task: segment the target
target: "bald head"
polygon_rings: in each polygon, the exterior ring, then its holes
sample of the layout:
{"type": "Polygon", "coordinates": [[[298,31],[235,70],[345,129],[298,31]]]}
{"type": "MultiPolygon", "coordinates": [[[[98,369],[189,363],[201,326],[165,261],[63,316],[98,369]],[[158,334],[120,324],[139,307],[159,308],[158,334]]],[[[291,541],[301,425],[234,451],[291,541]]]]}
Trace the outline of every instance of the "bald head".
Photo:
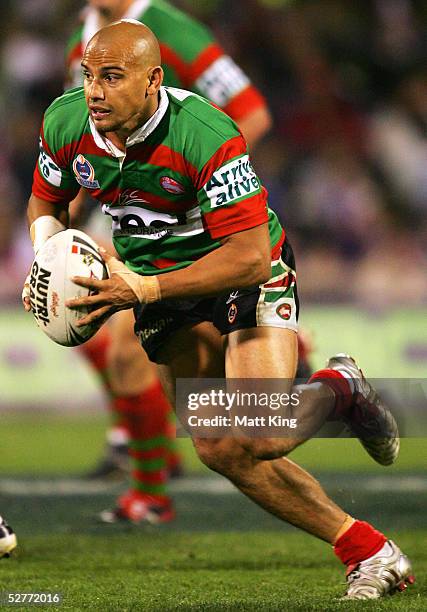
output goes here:
{"type": "Polygon", "coordinates": [[[111,24],[98,31],[89,42],[85,50],[82,61],[85,95],[91,118],[99,131],[109,134],[110,139],[112,133],[124,144],[128,135],[141,126],[152,116],[158,107],[159,101],[158,95],[163,79],[163,71],[160,65],[160,52],[157,40],[149,28],[135,20],[123,20],[111,24]]]}
{"type": "Polygon", "coordinates": [[[146,68],[160,65],[161,61],[160,50],[158,42],[152,31],[145,25],[135,20],[122,20],[113,23],[103,28],[96,33],[89,42],[84,53],[84,59],[87,57],[94,57],[98,59],[107,58],[111,56],[115,57],[123,62],[146,68]]]}

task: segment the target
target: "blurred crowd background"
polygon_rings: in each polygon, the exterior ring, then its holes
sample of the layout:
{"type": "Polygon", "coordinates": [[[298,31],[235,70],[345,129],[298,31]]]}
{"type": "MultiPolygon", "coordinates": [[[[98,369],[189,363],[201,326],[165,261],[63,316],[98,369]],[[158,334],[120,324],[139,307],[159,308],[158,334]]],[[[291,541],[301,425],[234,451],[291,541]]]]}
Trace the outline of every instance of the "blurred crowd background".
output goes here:
{"type": "MultiPolygon", "coordinates": [[[[175,4],[206,23],[266,96],[274,118],[274,128],[253,153],[256,168],[270,195],[270,202],[286,226],[297,257],[300,290],[305,303],[352,303],[372,311],[427,304],[427,93],[426,42],[427,2],[414,0],[214,0],[175,0],[175,4]]],[[[64,50],[69,35],[75,26],[84,0],[1,0],[0,15],[3,30],[0,45],[0,113],[2,144],[0,151],[0,304],[19,304],[22,285],[32,257],[25,221],[25,210],[38,150],[38,134],[42,114],[53,98],[62,93],[64,77],[64,50]]]]}

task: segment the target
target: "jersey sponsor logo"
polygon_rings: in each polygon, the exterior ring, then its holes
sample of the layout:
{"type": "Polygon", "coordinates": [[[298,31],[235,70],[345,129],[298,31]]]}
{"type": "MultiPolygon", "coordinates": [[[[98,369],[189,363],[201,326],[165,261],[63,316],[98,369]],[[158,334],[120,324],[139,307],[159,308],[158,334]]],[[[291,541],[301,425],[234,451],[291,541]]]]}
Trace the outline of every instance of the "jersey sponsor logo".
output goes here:
{"type": "Polygon", "coordinates": [[[82,186],[89,189],[97,189],[100,187],[99,183],[95,178],[95,172],[93,167],[89,161],[80,153],[74,160],[72,165],[74,173],[76,177],[77,182],[82,186]]]}
{"type": "Polygon", "coordinates": [[[46,152],[43,147],[41,139],[40,138],[39,145],[40,152],[39,155],[39,167],[42,174],[45,179],[55,187],[59,187],[61,183],[62,177],[62,173],[60,169],[54,161],[46,152]]]}
{"type": "Polygon", "coordinates": [[[150,204],[138,196],[138,190],[132,190],[121,193],[118,205],[103,204],[102,209],[103,213],[112,217],[112,229],[114,238],[123,236],[157,240],[168,235],[173,236],[185,237],[199,234],[204,232],[199,206],[177,215],[157,211],[153,211],[143,207],[144,204],[150,204]]]}
{"type": "Polygon", "coordinates": [[[234,323],[235,320],[237,315],[238,310],[236,304],[234,303],[232,303],[228,311],[228,321],[230,324],[234,323]]]}
{"type": "Polygon", "coordinates": [[[206,184],[204,188],[207,196],[210,201],[211,208],[215,208],[221,206],[230,204],[234,201],[259,191],[260,187],[260,183],[249,160],[248,154],[234,160],[226,164],[214,172],[210,179],[206,184]]]}
{"type": "Polygon", "coordinates": [[[212,63],[195,82],[196,87],[201,91],[203,95],[219,106],[223,107],[235,96],[249,86],[250,82],[248,78],[244,73],[229,56],[224,55],[212,63]]]}
{"type": "Polygon", "coordinates": [[[184,186],[177,181],[172,178],[167,176],[160,177],[160,184],[163,189],[168,192],[172,194],[181,194],[185,192],[184,186]]]}
{"type": "Polygon", "coordinates": [[[282,303],[276,308],[276,312],[278,316],[284,320],[289,320],[291,317],[292,306],[288,303],[282,303]]]}

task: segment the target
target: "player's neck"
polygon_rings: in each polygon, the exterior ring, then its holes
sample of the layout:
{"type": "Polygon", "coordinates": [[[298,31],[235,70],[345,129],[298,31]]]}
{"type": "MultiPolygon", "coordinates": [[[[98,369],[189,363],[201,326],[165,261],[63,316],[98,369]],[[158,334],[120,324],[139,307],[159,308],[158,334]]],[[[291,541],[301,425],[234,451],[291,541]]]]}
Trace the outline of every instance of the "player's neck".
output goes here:
{"type": "Polygon", "coordinates": [[[118,10],[105,12],[98,10],[99,22],[100,27],[104,27],[116,21],[118,21],[124,18],[129,8],[133,4],[134,0],[122,0],[117,9],[118,10]]]}
{"type": "Polygon", "coordinates": [[[107,132],[103,135],[110,140],[119,150],[125,152],[127,139],[135,132],[145,125],[150,118],[155,114],[159,107],[160,93],[149,97],[149,102],[143,112],[121,128],[113,132],[107,132]]]}

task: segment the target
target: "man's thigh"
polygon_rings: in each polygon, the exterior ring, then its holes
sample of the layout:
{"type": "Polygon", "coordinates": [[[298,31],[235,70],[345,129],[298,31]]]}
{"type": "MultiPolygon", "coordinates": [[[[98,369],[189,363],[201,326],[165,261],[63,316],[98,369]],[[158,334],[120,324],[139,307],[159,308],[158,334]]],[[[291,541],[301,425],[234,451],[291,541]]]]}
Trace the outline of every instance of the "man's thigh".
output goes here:
{"type": "Polygon", "coordinates": [[[296,371],[298,354],[297,335],[293,330],[274,327],[259,327],[234,331],[226,336],[225,345],[225,368],[227,378],[268,378],[283,379],[291,389],[296,371]]]}
{"type": "MultiPolygon", "coordinates": [[[[297,334],[293,330],[271,327],[259,327],[243,330],[239,330],[228,334],[225,347],[225,365],[227,378],[252,379],[246,391],[262,394],[267,391],[271,392],[270,384],[259,383],[257,379],[280,379],[279,387],[275,386],[273,391],[291,395],[297,364],[297,334]]],[[[293,449],[298,442],[287,437],[267,437],[262,427],[249,430],[235,426],[233,433],[242,448],[246,450],[252,457],[259,459],[275,459],[283,456],[293,449]]],[[[257,412],[243,408],[239,414],[248,416],[261,415],[265,418],[266,409],[262,408],[257,412]]],[[[274,413],[289,417],[286,407],[285,408],[274,413]]]]}
{"type": "Polygon", "coordinates": [[[202,322],[195,325],[188,325],[184,326],[174,333],[171,337],[159,350],[158,354],[159,358],[158,371],[164,388],[171,402],[175,405],[175,382],[177,378],[225,378],[223,338],[211,322],[202,322]]]}
{"type": "Polygon", "coordinates": [[[112,318],[110,326],[111,334],[111,344],[108,352],[111,383],[116,394],[137,395],[153,385],[156,380],[156,370],[153,364],[149,361],[147,356],[134,333],[134,318],[132,310],[124,310],[115,314],[112,318]]]}

